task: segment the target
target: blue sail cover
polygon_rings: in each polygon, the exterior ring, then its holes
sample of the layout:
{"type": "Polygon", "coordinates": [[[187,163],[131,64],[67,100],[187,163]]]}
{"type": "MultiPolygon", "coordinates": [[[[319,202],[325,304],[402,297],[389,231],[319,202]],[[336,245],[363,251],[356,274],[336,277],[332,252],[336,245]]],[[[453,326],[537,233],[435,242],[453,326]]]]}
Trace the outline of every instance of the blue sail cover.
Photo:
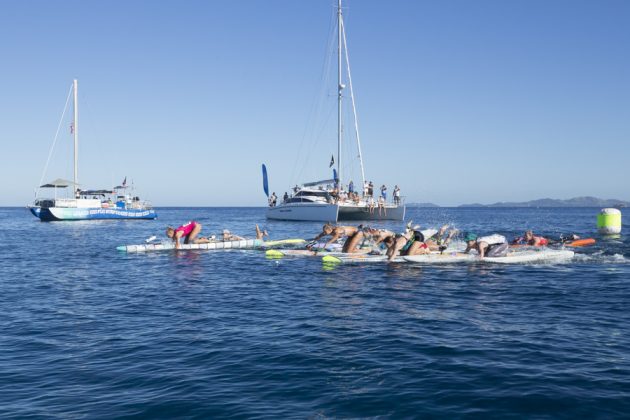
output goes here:
{"type": "Polygon", "coordinates": [[[266,165],[264,164],[262,164],[263,187],[265,193],[268,198],[269,196],[268,177],[267,172],[266,165]]]}

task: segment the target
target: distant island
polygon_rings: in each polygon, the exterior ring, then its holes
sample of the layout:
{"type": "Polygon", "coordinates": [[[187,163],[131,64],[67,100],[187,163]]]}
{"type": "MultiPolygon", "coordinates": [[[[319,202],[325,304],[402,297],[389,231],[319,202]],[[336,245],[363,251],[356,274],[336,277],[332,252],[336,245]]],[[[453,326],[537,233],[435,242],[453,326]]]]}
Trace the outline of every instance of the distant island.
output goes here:
{"type": "Polygon", "coordinates": [[[440,207],[439,205],[432,203],[406,203],[406,206],[409,207],[429,207],[433,208],[436,207],[440,207]]]}
{"type": "Polygon", "coordinates": [[[585,196],[587,197],[577,197],[565,200],[559,199],[544,198],[525,202],[500,202],[485,205],[477,203],[460,205],[459,207],[626,207],[630,206],[630,202],[617,199],[600,199],[600,198],[585,196]]]}
{"type": "MultiPolygon", "coordinates": [[[[548,198],[540,199],[524,202],[499,202],[492,204],[484,204],[476,203],[460,205],[456,207],[546,207],[615,207],[619,208],[626,207],[630,207],[630,202],[617,199],[603,199],[588,196],[584,197],[577,197],[565,200],[548,198]]],[[[432,203],[412,203],[405,204],[409,207],[434,208],[442,206],[432,203]]]]}

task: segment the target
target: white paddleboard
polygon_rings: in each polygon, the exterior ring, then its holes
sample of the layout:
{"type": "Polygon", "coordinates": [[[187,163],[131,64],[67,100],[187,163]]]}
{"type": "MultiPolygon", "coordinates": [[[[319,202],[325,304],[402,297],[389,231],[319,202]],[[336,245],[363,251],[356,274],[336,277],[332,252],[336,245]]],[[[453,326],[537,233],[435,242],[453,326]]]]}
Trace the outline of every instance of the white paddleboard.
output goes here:
{"type": "Polygon", "coordinates": [[[274,240],[264,241],[261,246],[268,247],[291,245],[302,244],[306,242],[306,240],[304,239],[285,239],[281,240],[274,240]]]}
{"type": "MultiPolygon", "coordinates": [[[[567,250],[559,250],[546,249],[542,250],[520,251],[510,253],[504,257],[485,258],[481,259],[475,254],[466,254],[461,252],[439,253],[433,253],[420,255],[396,257],[391,261],[395,262],[408,262],[430,264],[443,264],[469,262],[484,262],[502,264],[519,264],[528,263],[555,262],[564,261],[570,259],[574,256],[574,252],[567,250]]],[[[333,256],[337,259],[324,257],[326,262],[386,262],[388,257],[377,255],[354,255],[345,254],[333,256]]]]}
{"type": "MultiPolygon", "coordinates": [[[[220,241],[202,244],[181,244],[179,250],[211,250],[234,249],[253,249],[262,246],[262,241],[255,239],[247,239],[249,240],[229,241],[220,241]]],[[[128,245],[118,246],[117,250],[130,253],[137,252],[167,251],[171,250],[175,250],[175,244],[171,242],[166,243],[149,244],[133,245],[128,245]]]]}
{"type": "Polygon", "coordinates": [[[469,262],[474,261],[479,259],[476,255],[467,254],[459,252],[446,252],[441,254],[439,253],[433,253],[420,255],[406,256],[401,257],[407,262],[431,264],[444,264],[465,262],[469,262]]]}
{"type": "MultiPolygon", "coordinates": [[[[275,249],[271,250],[267,250],[264,255],[268,258],[298,257],[307,257],[331,255],[336,256],[345,256],[350,254],[340,252],[332,251],[317,251],[302,249],[275,249]]],[[[369,249],[364,251],[360,251],[365,254],[369,252],[369,249]]]]}
{"type": "MultiPolygon", "coordinates": [[[[335,255],[326,255],[321,258],[324,263],[379,263],[388,262],[387,256],[383,255],[359,254],[349,254],[345,254],[335,255]]],[[[401,257],[393,257],[395,258],[389,262],[405,262],[401,257]]]]}
{"type": "Polygon", "coordinates": [[[488,263],[511,264],[554,262],[564,261],[573,258],[575,252],[568,250],[559,250],[545,249],[543,250],[519,251],[507,253],[509,254],[504,257],[484,258],[483,261],[488,263]]]}

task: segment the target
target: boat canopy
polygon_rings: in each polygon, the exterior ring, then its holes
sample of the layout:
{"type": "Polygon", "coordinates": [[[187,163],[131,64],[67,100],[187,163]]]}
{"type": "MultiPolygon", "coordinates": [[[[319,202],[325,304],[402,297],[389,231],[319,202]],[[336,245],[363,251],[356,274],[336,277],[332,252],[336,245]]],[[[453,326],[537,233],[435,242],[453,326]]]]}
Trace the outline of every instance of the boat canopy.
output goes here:
{"type": "Polygon", "coordinates": [[[107,190],[81,190],[80,193],[82,195],[100,195],[113,194],[114,192],[115,191],[107,190]]]}
{"type": "Polygon", "coordinates": [[[64,188],[75,185],[75,183],[71,181],[59,178],[52,181],[50,182],[40,186],[40,188],[64,188]]]}
{"type": "Polygon", "coordinates": [[[333,179],[327,179],[329,180],[324,180],[306,183],[303,184],[304,187],[309,187],[321,185],[326,184],[331,184],[335,183],[335,180],[333,179]]]}

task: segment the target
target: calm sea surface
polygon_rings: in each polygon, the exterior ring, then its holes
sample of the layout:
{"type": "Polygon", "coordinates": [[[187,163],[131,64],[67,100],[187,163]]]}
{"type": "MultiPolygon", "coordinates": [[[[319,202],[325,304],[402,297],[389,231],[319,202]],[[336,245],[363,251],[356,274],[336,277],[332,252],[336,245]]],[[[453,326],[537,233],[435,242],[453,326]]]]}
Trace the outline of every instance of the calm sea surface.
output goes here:
{"type": "MultiPolygon", "coordinates": [[[[300,418],[311,417],[578,417],[621,418],[630,416],[630,243],[628,236],[598,241],[598,245],[583,249],[575,260],[565,264],[496,266],[481,263],[423,267],[406,264],[343,265],[328,270],[317,257],[267,260],[261,251],[246,251],[127,254],[116,251],[116,245],[141,243],[151,235],[163,235],[164,228],[194,219],[202,223],[206,234],[227,228],[240,235],[253,235],[255,222],[267,228],[273,238],[312,237],[322,228],[320,223],[266,222],[263,208],[200,208],[160,209],[158,221],[40,222],[25,209],[3,208],[0,215],[0,417],[234,417],[300,418]]],[[[570,232],[593,237],[598,209],[435,209],[410,209],[407,217],[426,227],[448,222],[461,229],[513,236],[528,228],[550,236],[570,232]]],[[[403,222],[380,225],[402,231],[403,222]]]]}

